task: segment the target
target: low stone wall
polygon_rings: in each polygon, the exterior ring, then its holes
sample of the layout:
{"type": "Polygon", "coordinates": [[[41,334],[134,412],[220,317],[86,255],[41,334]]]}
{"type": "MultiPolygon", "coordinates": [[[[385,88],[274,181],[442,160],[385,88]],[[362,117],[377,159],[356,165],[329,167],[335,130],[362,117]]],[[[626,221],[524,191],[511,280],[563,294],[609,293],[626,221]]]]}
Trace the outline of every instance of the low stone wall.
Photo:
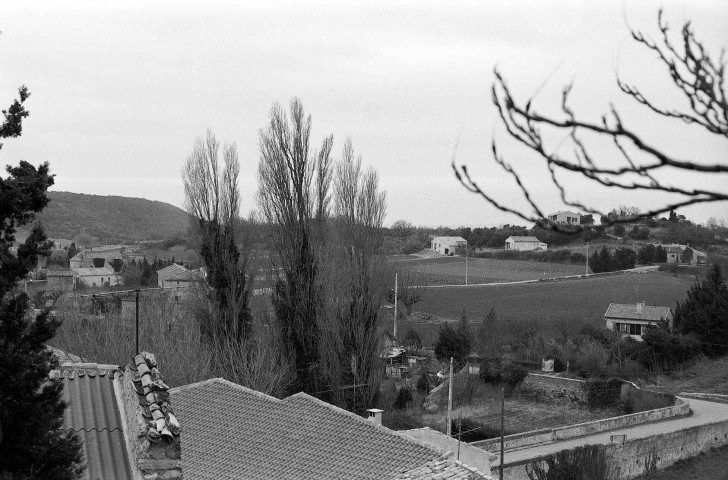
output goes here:
{"type": "Polygon", "coordinates": [[[574,379],[550,375],[529,373],[522,383],[524,387],[538,392],[545,397],[552,400],[557,399],[561,401],[565,399],[570,401],[577,402],[586,403],[586,396],[582,386],[584,382],[583,380],[574,379]]]}
{"type": "MultiPolygon", "coordinates": [[[[622,396],[623,400],[628,395],[654,396],[663,402],[669,400],[673,405],[661,408],[584,423],[555,428],[530,431],[504,437],[504,446],[505,450],[556,441],[588,435],[595,433],[618,429],[639,424],[663,420],[670,418],[691,414],[689,404],[679,399],[667,394],[641,389],[631,382],[625,382],[622,387],[622,396]]],[[[525,381],[530,387],[545,391],[555,396],[558,392],[565,392],[575,398],[577,388],[581,391],[583,381],[548,375],[530,374],[525,381]]],[[[471,443],[475,446],[493,452],[500,451],[500,438],[495,438],[471,443]]]]}
{"type": "MultiPolygon", "coordinates": [[[[643,476],[653,468],[659,470],[663,469],[679,461],[693,457],[707,450],[728,444],[728,421],[724,420],[710,424],[687,428],[664,434],[647,437],[629,439],[623,443],[615,443],[605,445],[607,461],[618,473],[617,480],[629,480],[643,476]]],[[[509,480],[529,480],[526,470],[527,465],[540,461],[544,461],[548,456],[544,456],[525,461],[507,464],[504,471],[504,479],[509,480]]]]}

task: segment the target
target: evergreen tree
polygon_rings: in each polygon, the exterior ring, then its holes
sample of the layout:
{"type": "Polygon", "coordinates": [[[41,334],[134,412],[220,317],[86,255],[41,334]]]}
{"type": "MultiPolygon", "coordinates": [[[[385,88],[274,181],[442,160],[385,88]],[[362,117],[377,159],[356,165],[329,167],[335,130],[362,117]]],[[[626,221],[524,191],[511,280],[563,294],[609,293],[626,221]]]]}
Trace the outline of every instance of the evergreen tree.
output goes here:
{"type": "Polygon", "coordinates": [[[721,267],[715,264],[704,281],[698,282],[691,287],[685,301],[677,303],[674,321],[676,327],[682,334],[696,333],[702,342],[702,349],[705,354],[711,356],[722,355],[728,353],[728,289],[721,275],[721,267]]]}
{"type": "MultiPolygon", "coordinates": [[[[27,294],[19,291],[17,285],[37,264],[37,255],[49,253],[50,246],[40,225],[35,225],[26,241],[18,247],[17,254],[11,253],[17,227],[29,224],[48,203],[47,190],[54,182],[47,163],[37,168],[22,160],[17,167],[7,167],[8,178],[0,178],[0,479],[76,479],[83,472],[80,443],[76,435],[63,429],[63,415],[66,405],[62,399],[62,382],[48,378],[50,371],[58,366],[58,361],[45,345],[54,335],[60,324],[44,311],[34,319],[28,315],[29,301],[27,294]]],[[[5,113],[5,122],[0,128],[0,138],[18,137],[22,131],[21,122],[28,114],[23,105],[29,93],[22,86],[19,97],[5,113]]]]}

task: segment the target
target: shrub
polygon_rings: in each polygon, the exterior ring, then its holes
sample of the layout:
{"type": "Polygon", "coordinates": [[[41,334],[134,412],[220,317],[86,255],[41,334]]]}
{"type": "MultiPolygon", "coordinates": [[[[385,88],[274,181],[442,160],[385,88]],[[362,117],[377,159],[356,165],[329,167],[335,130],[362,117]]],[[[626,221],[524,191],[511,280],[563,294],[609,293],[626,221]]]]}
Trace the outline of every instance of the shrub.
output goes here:
{"type": "Polygon", "coordinates": [[[624,225],[620,224],[618,224],[614,226],[613,230],[615,235],[620,237],[624,235],[625,233],[625,229],[624,225]]]}
{"type": "Polygon", "coordinates": [[[403,387],[398,392],[392,409],[398,410],[402,410],[407,408],[412,403],[413,399],[412,392],[410,388],[403,387]]]}
{"type": "Polygon", "coordinates": [[[439,334],[434,346],[434,352],[437,359],[443,361],[449,361],[450,357],[454,357],[454,362],[458,365],[464,364],[465,359],[470,352],[471,346],[471,339],[458,329],[457,331],[445,323],[440,329],[439,334]]]}
{"type": "Polygon", "coordinates": [[[576,361],[579,372],[585,376],[596,376],[605,374],[608,370],[607,363],[609,359],[609,351],[597,340],[589,339],[582,343],[576,357],[576,361]]]}
{"type": "Polygon", "coordinates": [[[430,389],[430,381],[427,373],[423,372],[418,379],[416,385],[417,390],[423,392],[428,392],[430,389]]]}
{"type": "Polygon", "coordinates": [[[382,424],[387,427],[393,430],[406,430],[420,428],[425,426],[422,422],[420,417],[406,410],[395,410],[391,411],[384,411],[382,418],[382,424]]]}
{"type": "Polygon", "coordinates": [[[521,365],[514,362],[508,357],[492,359],[484,361],[480,370],[480,379],[483,383],[508,386],[510,392],[527,377],[528,371],[521,365]]]}
{"type": "Polygon", "coordinates": [[[592,377],[582,384],[589,408],[607,408],[619,405],[621,397],[621,389],[622,381],[615,378],[605,379],[592,377]]]}
{"type": "Polygon", "coordinates": [[[630,414],[661,408],[669,407],[676,403],[673,396],[665,394],[659,394],[642,390],[638,390],[630,389],[622,403],[625,413],[630,414]]]}
{"type": "Polygon", "coordinates": [[[571,450],[565,450],[552,455],[542,461],[536,461],[526,466],[526,471],[530,480],[611,480],[616,477],[607,461],[605,445],[584,445],[571,450]]]}

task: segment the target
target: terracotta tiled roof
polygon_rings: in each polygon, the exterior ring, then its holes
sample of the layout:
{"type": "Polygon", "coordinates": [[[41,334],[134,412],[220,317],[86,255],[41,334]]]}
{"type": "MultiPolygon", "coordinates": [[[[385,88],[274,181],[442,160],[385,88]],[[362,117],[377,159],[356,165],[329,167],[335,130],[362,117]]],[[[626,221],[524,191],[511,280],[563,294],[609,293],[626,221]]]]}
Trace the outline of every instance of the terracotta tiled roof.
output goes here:
{"type": "Polygon", "coordinates": [[[611,303],[604,315],[605,318],[650,321],[654,321],[667,320],[673,316],[670,307],[644,305],[638,304],[619,304],[611,303]]]}
{"type": "Polygon", "coordinates": [[[193,280],[196,278],[194,273],[188,270],[182,266],[177,264],[173,264],[157,271],[157,276],[160,281],[179,280],[184,281],[189,280],[193,280]]]}
{"type": "Polygon", "coordinates": [[[543,243],[534,236],[513,236],[509,237],[509,239],[513,239],[514,242],[536,242],[543,243]]]}
{"type": "Polygon", "coordinates": [[[418,467],[402,475],[396,477],[396,480],[429,480],[433,479],[462,480],[472,480],[489,479],[492,477],[486,477],[475,469],[468,466],[462,463],[448,455],[429,462],[421,467],[418,467]]]}
{"type": "Polygon", "coordinates": [[[205,479],[356,479],[393,479],[441,458],[446,452],[418,440],[407,437],[302,393],[280,400],[219,378],[170,390],[173,402],[184,429],[181,436],[183,471],[186,478],[205,479]]]}
{"type": "Polygon", "coordinates": [[[61,378],[63,383],[63,398],[68,404],[64,417],[64,429],[75,431],[81,441],[85,460],[87,466],[83,478],[93,480],[102,479],[124,480],[133,478],[125,443],[121,417],[116,401],[113,384],[115,376],[121,374],[115,366],[86,363],[67,364],[52,372],[51,377],[61,378]]]}

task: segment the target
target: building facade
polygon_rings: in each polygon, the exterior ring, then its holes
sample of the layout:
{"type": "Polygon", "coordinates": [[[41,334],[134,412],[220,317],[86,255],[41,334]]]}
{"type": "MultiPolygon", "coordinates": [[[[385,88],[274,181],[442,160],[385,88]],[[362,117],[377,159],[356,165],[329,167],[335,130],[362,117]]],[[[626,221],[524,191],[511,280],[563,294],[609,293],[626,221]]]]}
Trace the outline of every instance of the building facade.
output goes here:
{"type": "Polygon", "coordinates": [[[457,236],[439,236],[432,239],[431,244],[431,250],[444,255],[453,255],[458,247],[466,247],[467,241],[461,237],[457,236]]]}
{"type": "Polygon", "coordinates": [[[540,241],[534,236],[509,236],[505,242],[505,249],[508,250],[526,251],[543,250],[547,250],[548,245],[540,241]]]}
{"type": "Polygon", "coordinates": [[[620,333],[624,336],[629,336],[635,340],[642,341],[642,336],[649,326],[656,326],[663,322],[667,322],[668,327],[672,327],[674,318],[672,310],[668,307],[646,305],[642,302],[637,304],[619,304],[611,303],[608,308],[604,316],[606,323],[606,328],[620,333]]]}
{"type": "Polygon", "coordinates": [[[579,225],[581,221],[581,214],[576,212],[568,211],[558,211],[558,212],[547,215],[548,220],[557,224],[564,225],[579,225]]]}

